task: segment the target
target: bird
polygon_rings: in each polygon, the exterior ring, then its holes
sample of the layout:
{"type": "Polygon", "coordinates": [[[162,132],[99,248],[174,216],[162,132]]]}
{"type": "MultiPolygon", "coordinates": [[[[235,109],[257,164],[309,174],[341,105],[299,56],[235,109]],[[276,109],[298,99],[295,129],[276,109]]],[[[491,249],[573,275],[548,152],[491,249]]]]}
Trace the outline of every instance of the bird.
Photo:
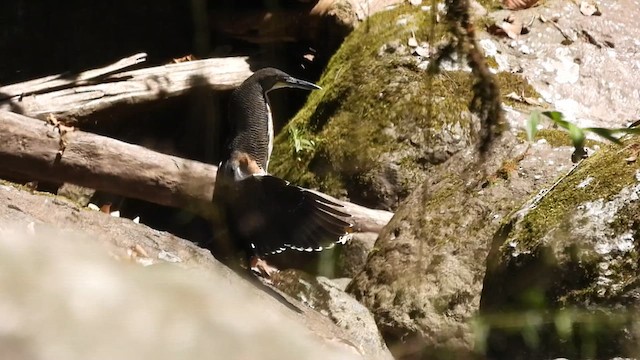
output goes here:
{"type": "Polygon", "coordinates": [[[243,251],[249,263],[249,268],[258,274],[268,278],[278,271],[267,263],[264,257],[290,250],[310,252],[323,250],[348,241],[354,225],[349,220],[350,214],[341,209],[341,205],[321,195],[272,175],[268,171],[273,146],[274,130],[271,108],[268,95],[272,91],[284,88],[294,88],[306,90],[322,89],[313,83],[295,78],[277,68],[264,68],[257,71],[232,92],[229,101],[229,133],[216,176],[213,204],[216,214],[214,243],[219,250],[224,249],[223,254],[239,250],[243,251]]]}

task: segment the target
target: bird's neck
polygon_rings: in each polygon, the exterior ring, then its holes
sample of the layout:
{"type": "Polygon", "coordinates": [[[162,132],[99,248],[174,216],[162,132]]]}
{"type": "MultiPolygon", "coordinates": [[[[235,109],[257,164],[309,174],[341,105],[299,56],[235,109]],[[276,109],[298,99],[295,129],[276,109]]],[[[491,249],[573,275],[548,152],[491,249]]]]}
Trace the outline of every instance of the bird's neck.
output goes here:
{"type": "Polygon", "coordinates": [[[230,109],[233,131],[233,135],[228,149],[229,155],[235,151],[239,151],[247,154],[252,157],[266,173],[268,170],[268,165],[273,147],[274,130],[268,97],[262,91],[258,92],[257,91],[250,94],[246,91],[242,97],[235,99],[231,103],[232,105],[230,109]]]}
{"type": "Polygon", "coordinates": [[[267,111],[268,117],[267,122],[268,150],[267,156],[265,164],[265,171],[268,172],[268,167],[273,148],[274,134],[274,130],[273,121],[270,102],[267,93],[264,94],[265,102],[267,107],[267,111]]]}

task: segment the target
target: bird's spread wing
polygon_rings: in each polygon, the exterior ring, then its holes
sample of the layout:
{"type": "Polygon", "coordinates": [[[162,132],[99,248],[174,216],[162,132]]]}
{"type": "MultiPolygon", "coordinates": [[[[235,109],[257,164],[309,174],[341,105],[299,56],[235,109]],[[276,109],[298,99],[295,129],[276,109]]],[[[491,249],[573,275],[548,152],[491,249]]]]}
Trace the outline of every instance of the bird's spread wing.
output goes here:
{"type": "Polygon", "coordinates": [[[290,184],[286,181],[270,175],[255,175],[235,183],[233,203],[228,205],[233,209],[233,216],[238,234],[247,241],[256,255],[263,255],[277,253],[289,248],[304,251],[318,251],[347,241],[353,226],[348,220],[350,215],[337,209],[343,206],[310,191],[290,184]]]}

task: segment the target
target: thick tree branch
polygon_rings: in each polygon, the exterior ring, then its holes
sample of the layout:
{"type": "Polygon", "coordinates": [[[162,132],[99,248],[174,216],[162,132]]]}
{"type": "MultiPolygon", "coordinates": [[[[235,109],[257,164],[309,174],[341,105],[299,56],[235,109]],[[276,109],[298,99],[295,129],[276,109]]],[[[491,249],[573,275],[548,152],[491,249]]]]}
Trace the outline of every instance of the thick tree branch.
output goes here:
{"type": "MultiPolygon", "coordinates": [[[[189,209],[205,217],[211,217],[210,203],[212,199],[217,168],[215,166],[155,152],[140,146],[77,130],[61,135],[60,129],[35,119],[12,113],[0,111],[0,172],[4,169],[31,177],[35,180],[45,180],[55,182],[67,182],[128,197],[135,198],[163,205],[189,209]]],[[[370,209],[351,203],[339,201],[353,216],[356,230],[378,232],[390,219],[393,213],[370,209]]]]}
{"type": "Polygon", "coordinates": [[[63,135],[62,142],[59,129],[38,120],[12,113],[0,112],[0,162],[2,168],[33,177],[37,180],[45,180],[55,182],[67,182],[116,194],[145,200],[164,205],[199,209],[212,198],[216,170],[215,166],[154,152],[143,147],[80,131],[71,131],[63,135]]]}

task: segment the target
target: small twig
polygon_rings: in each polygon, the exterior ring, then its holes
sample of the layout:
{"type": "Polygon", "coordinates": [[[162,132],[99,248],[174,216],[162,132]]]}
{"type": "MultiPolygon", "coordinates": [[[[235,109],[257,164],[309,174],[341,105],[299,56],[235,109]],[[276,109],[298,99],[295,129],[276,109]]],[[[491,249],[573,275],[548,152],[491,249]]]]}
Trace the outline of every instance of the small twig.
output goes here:
{"type": "Polygon", "coordinates": [[[527,210],[531,210],[536,208],[540,201],[556,187],[566,178],[574,172],[578,167],[585,159],[581,159],[575,164],[572,167],[569,171],[555,182],[552,186],[547,189],[542,189],[534,198],[531,203],[527,206],[527,210]]]}
{"type": "Polygon", "coordinates": [[[541,22],[545,23],[548,22],[552,24],[561,34],[567,41],[574,42],[577,40],[568,35],[568,33],[560,27],[556,20],[552,19],[546,19],[542,14],[539,18],[541,22]]]}

